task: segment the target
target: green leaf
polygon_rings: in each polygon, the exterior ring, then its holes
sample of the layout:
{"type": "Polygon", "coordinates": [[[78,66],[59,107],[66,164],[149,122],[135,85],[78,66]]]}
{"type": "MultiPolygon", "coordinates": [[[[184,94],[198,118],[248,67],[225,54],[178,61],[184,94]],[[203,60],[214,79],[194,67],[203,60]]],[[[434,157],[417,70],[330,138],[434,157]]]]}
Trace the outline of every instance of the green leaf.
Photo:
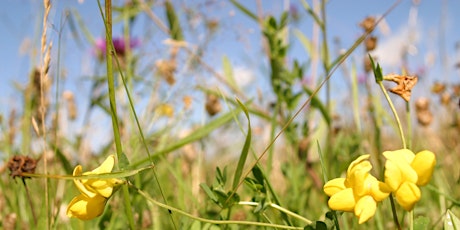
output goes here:
{"type": "Polygon", "coordinates": [[[218,198],[217,197],[212,191],[207,184],[203,183],[201,183],[200,186],[207,195],[211,200],[217,203],[218,202],[218,198]]]}
{"type": "Polygon", "coordinates": [[[119,166],[121,170],[127,169],[129,167],[129,163],[130,164],[128,159],[124,152],[123,151],[118,159],[119,166]]]}
{"type": "Polygon", "coordinates": [[[234,0],[230,0],[231,3],[241,11],[248,16],[253,19],[253,20],[258,21],[258,17],[252,12],[248,9],[239,3],[238,1],[234,0]]]}
{"type": "Polygon", "coordinates": [[[224,186],[226,184],[227,178],[227,167],[224,167],[224,169],[222,172],[219,167],[216,167],[216,180],[218,181],[219,185],[224,186]]]}
{"type": "Polygon", "coordinates": [[[429,222],[429,218],[424,216],[418,216],[414,221],[414,230],[426,230],[430,228],[428,228],[429,222]]]}
{"type": "Polygon", "coordinates": [[[246,108],[243,103],[241,103],[237,98],[237,101],[241,108],[244,112],[248,121],[247,130],[248,128],[246,139],[242,150],[240,156],[237,167],[235,171],[235,172],[232,189],[235,190],[237,187],[239,183],[244,167],[246,161],[250,146],[251,142],[251,136],[252,136],[251,132],[251,128],[249,114],[246,108]]]}
{"type": "Polygon", "coordinates": [[[304,48],[310,56],[314,55],[313,51],[312,53],[313,48],[312,43],[300,30],[296,29],[294,29],[293,32],[294,34],[300,42],[304,48]]]}
{"type": "Polygon", "coordinates": [[[227,56],[224,55],[222,60],[222,64],[223,68],[224,76],[230,86],[231,87],[239,90],[238,86],[236,83],[233,72],[232,66],[227,56]]]}
{"type": "Polygon", "coordinates": [[[446,217],[444,223],[444,229],[447,230],[460,230],[460,221],[458,217],[453,213],[449,210],[447,210],[446,217]]]}
{"type": "Polygon", "coordinates": [[[376,67],[373,59],[371,55],[369,53],[368,55],[369,57],[371,62],[374,75],[375,79],[377,83],[383,81],[383,77],[382,70],[379,64],[377,62],[377,66],[376,67]]]}
{"type": "Polygon", "coordinates": [[[184,40],[183,34],[182,31],[180,24],[179,19],[176,14],[175,11],[173,4],[168,0],[166,2],[165,0],[166,15],[168,20],[169,26],[169,31],[170,29],[172,39],[177,40],[184,40]]]}
{"type": "Polygon", "coordinates": [[[304,8],[313,18],[317,24],[321,27],[323,27],[323,24],[320,18],[314,11],[311,7],[306,0],[302,0],[302,4],[304,8]]]}
{"type": "Polygon", "coordinates": [[[264,177],[263,173],[259,167],[258,165],[255,165],[253,169],[252,168],[252,172],[258,183],[262,185],[264,184],[264,177]]]}
{"type": "Polygon", "coordinates": [[[306,230],[327,230],[327,226],[326,223],[325,223],[321,221],[316,221],[312,223],[304,228],[306,230]]]}

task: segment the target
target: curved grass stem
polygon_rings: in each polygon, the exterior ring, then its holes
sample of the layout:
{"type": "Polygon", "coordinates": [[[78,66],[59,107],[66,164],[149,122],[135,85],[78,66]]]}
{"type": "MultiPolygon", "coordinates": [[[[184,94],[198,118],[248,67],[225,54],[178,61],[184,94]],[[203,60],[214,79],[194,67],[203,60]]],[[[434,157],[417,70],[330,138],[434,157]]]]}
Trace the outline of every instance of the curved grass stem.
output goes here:
{"type": "Polygon", "coordinates": [[[150,202],[153,204],[165,209],[173,211],[179,214],[184,216],[201,222],[213,224],[218,225],[246,225],[251,226],[266,227],[280,229],[305,229],[302,227],[298,227],[281,225],[268,223],[257,222],[247,221],[225,220],[214,220],[198,217],[179,209],[162,203],[157,201],[149,196],[148,194],[130,184],[136,191],[150,202]]]}
{"type": "Polygon", "coordinates": [[[387,101],[388,102],[394,116],[397,123],[403,147],[405,150],[407,147],[406,142],[403,130],[399,117],[395,108],[385,88],[384,87],[382,82],[381,81],[377,83],[380,87],[387,101]]]}
{"type": "MultiPolygon", "coordinates": [[[[311,224],[312,222],[312,221],[291,211],[280,206],[274,203],[269,203],[268,206],[269,206],[280,211],[286,214],[302,221],[308,224],[311,224]]],[[[243,201],[238,202],[239,205],[243,205],[256,206],[260,204],[257,202],[243,201]]]]}

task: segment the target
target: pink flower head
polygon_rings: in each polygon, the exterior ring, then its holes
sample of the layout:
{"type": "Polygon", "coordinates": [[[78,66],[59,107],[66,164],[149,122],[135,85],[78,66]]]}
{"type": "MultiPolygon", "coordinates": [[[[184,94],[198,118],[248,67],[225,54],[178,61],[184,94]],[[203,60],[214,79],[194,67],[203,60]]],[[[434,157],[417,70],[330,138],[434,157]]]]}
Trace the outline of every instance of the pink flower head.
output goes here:
{"type": "MultiPolygon", "coordinates": [[[[114,48],[118,56],[124,56],[126,51],[126,46],[125,41],[123,37],[115,37],[111,40],[113,41],[114,48]]],[[[106,40],[103,38],[97,38],[95,42],[94,53],[101,59],[105,56],[106,48],[106,40]]],[[[132,49],[138,47],[141,43],[140,39],[136,38],[132,38],[130,41],[129,47],[132,49]]]]}

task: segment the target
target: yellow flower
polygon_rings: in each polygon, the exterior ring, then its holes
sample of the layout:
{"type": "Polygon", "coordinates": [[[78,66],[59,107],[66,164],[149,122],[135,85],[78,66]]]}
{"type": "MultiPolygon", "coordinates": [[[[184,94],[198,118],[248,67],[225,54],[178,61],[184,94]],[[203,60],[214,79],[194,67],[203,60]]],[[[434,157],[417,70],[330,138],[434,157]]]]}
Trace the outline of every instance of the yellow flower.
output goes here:
{"type": "MultiPolygon", "coordinates": [[[[74,182],[81,194],[75,197],[70,203],[67,209],[67,216],[74,217],[84,220],[89,220],[101,215],[108,199],[114,193],[114,188],[123,183],[123,181],[116,178],[100,179],[94,178],[96,179],[75,179],[74,182]]],[[[110,155],[99,167],[89,172],[82,173],[82,166],[80,165],[76,166],[73,173],[74,176],[89,175],[97,175],[111,172],[113,168],[115,160],[114,156],[110,155]]]]}
{"type": "Polygon", "coordinates": [[[381,201],[389,195],[390,191],[388,187],[385,183],[379,181],[369,173],[372,168],[372,166],[368,160],[370,156],[368,155],[363,155],[352,162],[348,168],[346,178],[338,178],[328,181],[324,186],[323,190],[330,198],[328,202],[329,207],[333,210],[349,212],[353,212],[359,219],[359,225],[370,219],[376,213],[377,202],[381,201]]]}
{"type": "Polygon", "coordinates": [[[411,150],[405,149],[401,149],[394,151],[385,151],[383,154],[387,160],[385,164],[385,182],[394,194],[397,201],[406,211],[412,210],[414,206],[421,198],[421,192],[418,186],[426,185],[430,181],[436,162],[435,154],[427,150],[414,154],[411,150]]]}

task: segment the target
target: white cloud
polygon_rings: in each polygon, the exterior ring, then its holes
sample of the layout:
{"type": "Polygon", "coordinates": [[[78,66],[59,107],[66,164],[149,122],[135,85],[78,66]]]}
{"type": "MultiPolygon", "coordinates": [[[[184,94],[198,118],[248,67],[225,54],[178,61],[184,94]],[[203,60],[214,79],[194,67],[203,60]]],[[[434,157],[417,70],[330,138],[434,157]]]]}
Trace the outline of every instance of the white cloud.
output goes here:
{"type": "Polygon", "coordinates": [[[249,85],[254,79],[254,75],[253,71],[245,67],[239,66],[238,66],[233,69],[233,74],[236,82],[240,88],[243,88],[249,85]]]}
{"type": "Polygon", "coordinates": [[[379,63],[385,68],[393,69],[394,68],[400,68],[403,60],[403,55],[406,51],[410,55],[416,55],[418,52],[417,44],[420,39],[420,31],[419,27],[411,27],[406,25],[401,28],[397,30],[397,32],[393,34],[389,34],[386,38],[381,39],[382,41],[378,44],[377,48],[373,53],[377,58],[379,63]]]}

